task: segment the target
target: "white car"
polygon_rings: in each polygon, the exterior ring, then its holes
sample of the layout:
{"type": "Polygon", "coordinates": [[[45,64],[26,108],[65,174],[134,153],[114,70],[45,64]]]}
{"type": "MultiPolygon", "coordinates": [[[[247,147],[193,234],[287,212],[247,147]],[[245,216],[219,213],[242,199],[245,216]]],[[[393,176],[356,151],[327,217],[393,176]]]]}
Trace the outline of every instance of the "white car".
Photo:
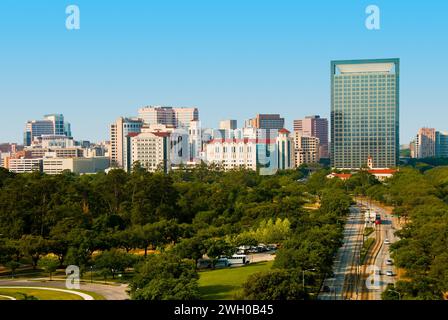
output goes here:
{"type": "Polygon", "coordinates": [[[392,271],[388,271],[387,270],[386,275],[391,277],[394,276],[394,272],[392,271]]]}
{"type": "Polygon", "coordinates": [[[385,239],[384,244],[389,245],[390,244],[390,240],[389,239],[385,239]]]}
{"type": "Polygon", "coordinates": [[[393,260],[389,259],[386,260],[386,265],[390,266],[393,265],[393,260]]]}

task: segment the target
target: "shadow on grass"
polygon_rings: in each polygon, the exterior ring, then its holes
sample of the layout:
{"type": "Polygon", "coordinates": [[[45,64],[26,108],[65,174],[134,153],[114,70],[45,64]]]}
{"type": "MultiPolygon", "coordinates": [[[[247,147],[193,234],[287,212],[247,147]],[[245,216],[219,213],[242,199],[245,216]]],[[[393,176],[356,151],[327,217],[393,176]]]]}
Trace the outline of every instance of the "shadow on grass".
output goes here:
{"type": "Polygon", "coordinates": [[[231,299],[232,295],[236,290],[240,289],[241,288],[237,286],[227,285],[207,285],[209,286],[204,286],[200,287],[200,291],[203,300],[214,300],[231,299]]]}

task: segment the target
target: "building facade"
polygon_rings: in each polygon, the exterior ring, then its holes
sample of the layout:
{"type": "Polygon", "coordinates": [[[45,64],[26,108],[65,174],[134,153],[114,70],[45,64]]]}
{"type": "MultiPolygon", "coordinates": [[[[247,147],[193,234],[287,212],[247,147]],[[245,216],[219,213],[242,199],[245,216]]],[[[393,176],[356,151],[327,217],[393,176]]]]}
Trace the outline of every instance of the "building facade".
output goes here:
{"type": "Polygon", "coordinates": [[[430,158],[436,156],[436,130],[433,128],[421,128],[418,132],[415,142],[415,158],[430,158]]]}
{"type": "Polygon", "coordinates": [[[166,173],[170,170],[171,166],[170,157],[170,133],[166,132],[142,132],[144,133],[136,134],[131,137],[131,163],[134,164],[138,162],[141,166],[150,172],[154,172],[158,170],[162,170],[166,173]]]}
{"type": "Polygon", "coordinates": [[[245,121],[245,127],[248,128],[264,129],[279,130],[283,129],[285,126],[285,119],[281,118],[279,114],[258,114],[255,118],[251,119],[245,121]]]}
{"type": "Polygon", "coordinates": [[[142,129],[143,125],[143,120],[138,118],[127,118],[119,117],[110,127],[110,148],[109,152],[110,162],[112,167],[118,167],[127,170],[131,164],[130,159],[130,155],[129,134],[140,133],[142,129]]]}
{"type": "Polygon", "coordinates": [[[294,139],[290,135],[290,131],[285,129],[281,129],[278,136],[276,140],[277,151],[278,155],[277,163],[278,165],[278,169],[282,170],[286,170],[293,169],[295,165],[294,139]]]}
{"type": "Polygon", "coordinates": [[[329,138],[328,119],[322,118],[318,115],[314,115],[312,116],[308,116],[303,119],[294,120],[294,132],[298,132],[300,135],[304,136],[317,137],[319,140],[319,158],[329,158],[329,138]]]}
{"type": "Polygon", "coordinates": [[[333,167],[341,169],[358,169],[366,165],[369,155],[375,160],[375,168],[391,168],[397,166],[399,159],[399,79],[400,72],[399,67],[399,59],[379,59],[371,60],[331,61],[331,163],[333,167]]]}
{"type": "Polygon", "coordinates": [[[295,166],[298,167],[304,164],[312,164],[320,162],[320,143],[319,138],[307,135],[303,135],[298,131],[294,131],[294,139],[295,161],[295,166]]]}
{"type": "Polygon", "coordinates": [[[146,125],[154,125],[161,124],[167,126],[187,128],[189,127],[191,121],[199,121],[199,110],[196,108],[176,108],[164,106],[147,106],[149,107],[139,108],[139,117],[143,120],[146,125]]]}

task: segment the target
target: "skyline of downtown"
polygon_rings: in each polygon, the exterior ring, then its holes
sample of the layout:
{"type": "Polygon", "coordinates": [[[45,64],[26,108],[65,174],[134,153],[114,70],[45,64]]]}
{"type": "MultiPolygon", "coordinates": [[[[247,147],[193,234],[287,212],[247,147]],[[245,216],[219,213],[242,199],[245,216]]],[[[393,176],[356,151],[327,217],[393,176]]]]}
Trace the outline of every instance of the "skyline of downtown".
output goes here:
{"type": "Polygon", "coordinates": [[[444,131],[444,91],[447,66],[442,63],[448,47],[441,40],[447,23],[443,13],[447,4],[436,1],[424,8],[414,3],[375,1],[381,10],[381,29],[372,31],[364,27],[365,9],[369,2],[349,1],[337,4],[327,1],[308,3],[260,1],[256,6],[250,1],[242,3],[234,1],[208,3],[203,1],[184,3],[177,1],[127,4],[121,1],[106,5],[84,1],[76,1],[81,10],[81,30],[71,32],[64,29],[66,1],[7,1],[0,4],[0,26],[3,30],[14,29],[14,36],[6,32],[0,35],[5,46],[0,63],[4,77],[0,77],[2,116],[0,120],[0,141],[21,143],[24,123],[48,113],[62,113],[72,124],[75,137],[81,140],[99,141],[108,139],[108,125],[120,116],[136,116],[138,108],[148,105],[167,105],[183,107],[198,107],[203,128],[216,128],[221,119],[237,119],[241,128],[243,121],[259,113],[278,113],[286,119],[286,128],[292,130],[292,120],[315,114],[330,119],[330,85],[329,68],[331,60],[370,59],[397,57],[401,60],[400,143],[408,143],[420,127],[428,126],[444,131]],[[407,20],[399,19],[405,9],[407,20]],[[441,10],[430,10],[434,5],[441,10]]]}

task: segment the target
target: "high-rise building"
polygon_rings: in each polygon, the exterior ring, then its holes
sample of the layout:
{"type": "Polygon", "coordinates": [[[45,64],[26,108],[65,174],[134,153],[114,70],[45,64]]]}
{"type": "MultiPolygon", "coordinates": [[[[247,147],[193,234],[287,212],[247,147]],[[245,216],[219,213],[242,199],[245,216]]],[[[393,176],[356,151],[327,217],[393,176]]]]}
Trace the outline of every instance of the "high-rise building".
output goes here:
{"type": "Polygon", "coordinates": [[[33,142],[34,138],[39,137],[43,135],[54,135],[54,125],[52,121],[48,120],[33,120],[27,122],[26,125],[24,136],[24,145],[27,146],[31,146],[32,142],[33,142]]]}
{"type": "Polygon", "coordinates": [[[433,128],[421,128],[418,132],[416,138],[412,141],[410,145],[411,151],[411,158],[424,158],[441,157],[445,158],[448,157],[448,133],[444,132],[437,131],[433,128]]]}
{"type": "Polygon", "coordinates": [[[308,116],[303,119],[294,120],[294,131],[298,133],[303,136],[317,137],[320,143],[319,152],[319,158],[329,158],[328,127],[328,120],[317,115],[308,116]]]}
{"type": "Polygon", "coordinates": [[[284,128],[285,126],[285,119],[281,118],[279,114],[258,114],[255,118],[251,119],[245,121],[245,126],[246,128],[269,129],[280,130],[284,128]]]}
{"type": "Polygon", "coordinates": [[[415,158],[428,158],[436,156],[436,130],[433,128],[421,128],[418,132],[415,142],[415,158]]]}
{"type": "Polygon", "coordinates": [[[122,168],[128,171],[132,164],[131,159],[129,139],[129,134],[136,133],[140,133],[143,126],[143,120],[138,118],[127,118],[119,117],[110,127],[110,139],[111,143],[109,153],[110,161],[112,166],[122,168]]]}
{"type": "Polygon", "coordinates": [[[295,163],[297,168],[303,164],[309,164],[318,163],[320,159],[320,143],[319,138],[307,135],[302,135],[300,131],[295,131],[294,134],[295,163]]]}
{"type": "Polygon", "coordinates": [[[71,137],[72,136],[70,123],[66,123],[62,114],[52,114],[44,116],[44,120],[32,120],[27,122],[26,124],[24,136],[24,146],[30,146],[35,138],[44,135],[58,135],[62,136],[71,137]]]}
{"type": "Polygon", "coordinates": [[[143,132],[139,134],[135,133],[131,135],[130,141],[131,147],[131,163],[134,164],[138,162],[141,166],[150,172],[154,172],[158,170],[162,170],[166,173],[170,170],[171,166],[170,159],[170,132],[143,132]]]}
{"type": "Polygon", "coordinates": [[[373,159],[375,168],[389,168],[398,166],[399,157],[399,59],[380,59],[372,60],[331,61],[331,166],[341,169],[358,169],[366,165],[369,157],[373,159]]]}
{"type": "Polygon", "coordinates": [[[147,106],[149,107],[139,108],[139,118],[143,119],[144,123],[147,125],[154,125],[161,124],[167,126],[187,128],[189,127],[191,121],[199,121],[199,112],[197,108],[177,108],[162,106],[147,106]]]}
{"type": "Polygon", "coordinates": [[[64,117],[62,114],[48,114],[50,115],[45,115],[43,119],[51,121],[53,122],[54,130],[54,134],[57,135],[64,135],[68,137],[71,137],[71,127],[70,123],[65,122],[64,117]]]}
{"type": "Polygon", "coordinates": [[[443,132],[437,131],[436,134],[436,157],[448,158],[448,132],[443,132]]]}

